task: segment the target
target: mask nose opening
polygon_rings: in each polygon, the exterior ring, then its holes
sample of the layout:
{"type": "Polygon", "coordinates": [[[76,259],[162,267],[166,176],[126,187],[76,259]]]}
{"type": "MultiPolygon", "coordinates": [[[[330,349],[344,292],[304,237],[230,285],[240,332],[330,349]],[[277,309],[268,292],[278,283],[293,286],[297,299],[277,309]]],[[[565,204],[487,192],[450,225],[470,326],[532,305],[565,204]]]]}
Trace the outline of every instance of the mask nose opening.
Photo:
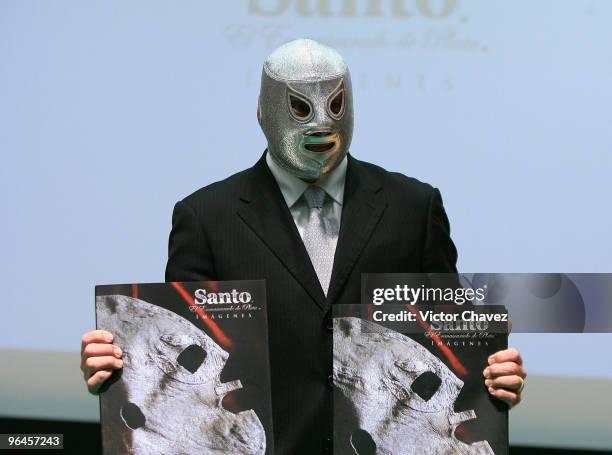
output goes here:
{"type": "Polygon", "coordinates": [[[306,136],[324,137],[332,135],[332,131],[329,129],[321,129],[317,130],[312,130],[305,133],[306,136]]]}

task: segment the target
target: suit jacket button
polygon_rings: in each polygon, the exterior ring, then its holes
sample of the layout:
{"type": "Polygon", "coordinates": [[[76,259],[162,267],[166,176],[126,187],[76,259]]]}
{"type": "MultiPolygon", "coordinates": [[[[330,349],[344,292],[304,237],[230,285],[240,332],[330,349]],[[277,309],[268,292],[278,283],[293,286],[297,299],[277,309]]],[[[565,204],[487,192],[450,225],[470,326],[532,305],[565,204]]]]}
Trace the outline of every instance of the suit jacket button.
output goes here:
{"type": "Polygon", "coordinates": [[[325,316],[324,320],[324,324],[326,329],[331,332],[332,330],[333,332],[333,320],[330,314],[329,313],[325,316]]]}
{"type": "Polygon", "coordinates": [[[332,453],[333,449],[333,441],[331,437],[326,437],[323,443],[324,453],[332,453]]]}

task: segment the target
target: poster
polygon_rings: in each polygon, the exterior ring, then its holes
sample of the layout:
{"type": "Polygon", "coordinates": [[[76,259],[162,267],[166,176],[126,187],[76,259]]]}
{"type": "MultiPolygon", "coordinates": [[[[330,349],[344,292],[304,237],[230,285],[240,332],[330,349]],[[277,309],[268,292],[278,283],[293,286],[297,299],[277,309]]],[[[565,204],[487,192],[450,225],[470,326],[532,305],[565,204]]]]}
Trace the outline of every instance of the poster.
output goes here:
{"type": "Polygon", "coordinates": [[[420,455],[505,455],[509,454],[507,405],[490,396],[484,382],[483,371],[491,354],[507,348],[508,316],[504,306],[474,305],[465,296],[464,290],[455,279],[431,279],[421,274],[408,281],[398,281],[399,275],[387,276],[367,275],[361,304],[334,306],[334,450],[335,454],[420,455]],[[431,299],[424,298],[427,289],[438,289],[431,299]]]}
{"type": "Polygon", "coordinates": [[[273,454],[273,448],[265,285],[263,280],[249,281],[162,283],[96,286],[96,326],[114,334],[114,343],[123,350],[123,368],[115,371],[100,390],[100,406],[103,450],[105,454],[254,454],[273,454]]]}

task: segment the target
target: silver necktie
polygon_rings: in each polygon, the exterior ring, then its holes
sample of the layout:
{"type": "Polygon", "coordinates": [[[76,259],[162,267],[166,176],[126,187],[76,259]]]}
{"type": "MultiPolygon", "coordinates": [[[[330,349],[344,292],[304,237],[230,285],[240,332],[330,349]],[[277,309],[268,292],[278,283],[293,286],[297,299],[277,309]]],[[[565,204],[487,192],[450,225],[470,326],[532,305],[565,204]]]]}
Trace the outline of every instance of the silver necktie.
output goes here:
{"type": "Polygon", "coordinates": [[[303,193],[304,198],[309,208],[309,218],[303,234],[303,241],[324,292],[327,295],[333,267],[334,255],[338,237],[338,233],[333,224],[324,219],[323,214],[323,206],[327,195],[323,189],[319,186],[311,185],[303,193]]]}

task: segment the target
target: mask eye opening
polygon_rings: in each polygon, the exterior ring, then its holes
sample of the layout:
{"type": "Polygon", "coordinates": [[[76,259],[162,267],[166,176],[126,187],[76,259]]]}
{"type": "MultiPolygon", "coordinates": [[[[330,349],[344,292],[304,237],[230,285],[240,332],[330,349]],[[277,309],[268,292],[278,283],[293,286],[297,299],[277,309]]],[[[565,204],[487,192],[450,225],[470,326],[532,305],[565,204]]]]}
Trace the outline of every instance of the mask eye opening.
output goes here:
{"type": "Polygon", "coordinates": [[[335,119],[340,119],[344,111],[344,90],[337,93],[329,100],[328,105],[328,109],[330,116],[335,119]]]}
{"type": "Polygon", "coordinates": [[[336,88],[328,98],[327,103],[327,109],[328,113],[333,119],[338,120],[343,116],[345,108],[345,93],[344,84],[341,80],[336,88]]]}
{"type": "Polygon", "coordinates": [[[191,373],[194,374],[204,362],[207,356],[206,352],[200,345],[192,344],[184,349],[177,358],[177,363],[191,373]]]}
{"type": "Polygon", "coordinates": [[[294,91],[289,91],[288,89],[287,95],[288,109],[291,116],[296,120],[300,122],[308,122],[313,117],[314,113],[313,109],[310,102],[303,96],[294,91]]]}
{"type": "Polygon", "coordinates": [[[422,399],[425,401],[429,401],[436,393],[440,387],[442,382],[440,377],[435,373],[431,371],[427,371],[418,376],[414,381],[411,386],[411,390],[415,393],[422,399]]]}

